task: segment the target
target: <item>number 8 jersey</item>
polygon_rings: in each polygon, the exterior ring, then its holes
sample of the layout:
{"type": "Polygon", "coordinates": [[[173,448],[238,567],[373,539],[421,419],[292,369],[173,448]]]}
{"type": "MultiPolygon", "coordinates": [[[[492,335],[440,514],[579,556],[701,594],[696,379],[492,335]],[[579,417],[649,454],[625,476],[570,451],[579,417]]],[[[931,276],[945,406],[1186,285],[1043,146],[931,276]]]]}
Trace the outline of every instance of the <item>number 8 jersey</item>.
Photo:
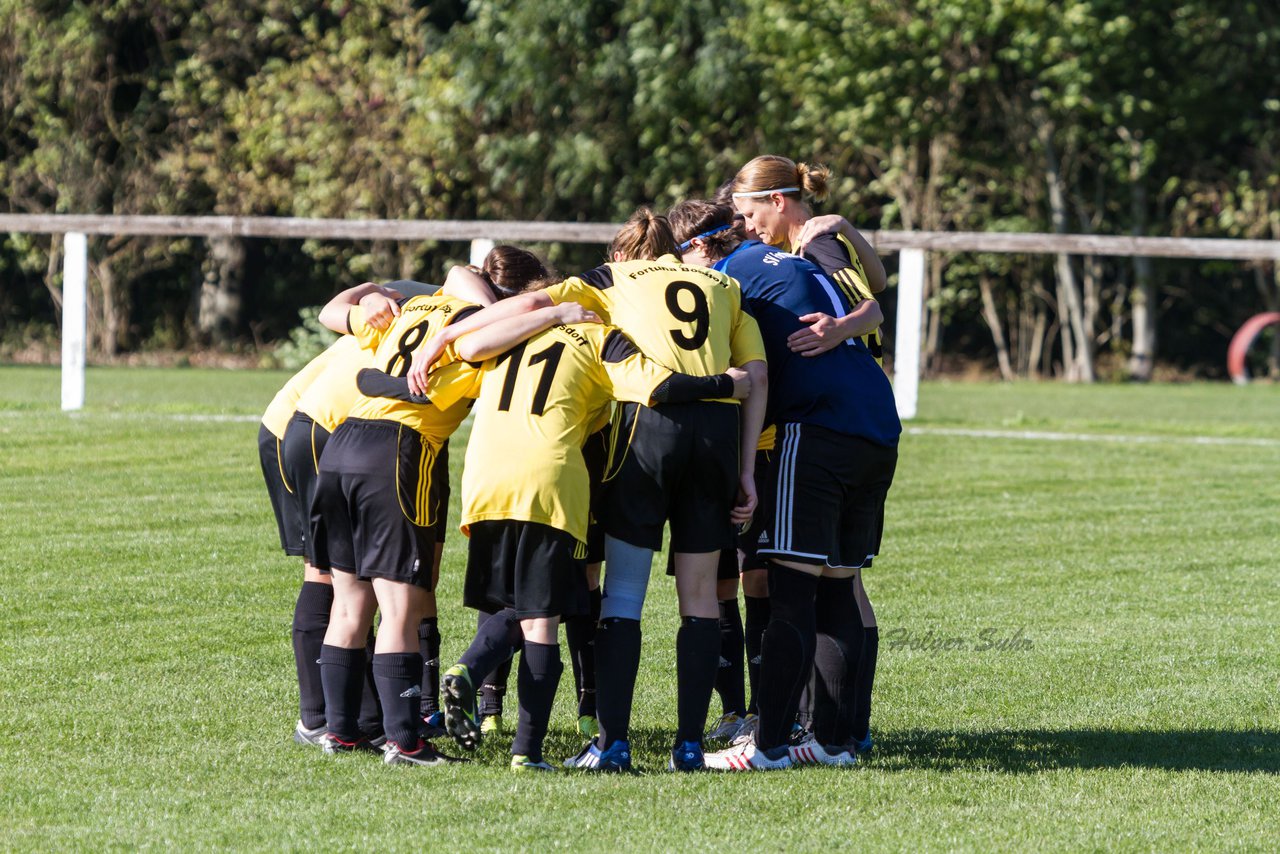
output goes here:
{"type": "Polygon", "coordinates": [[[764,345],[756,321],[743,309],[742,294],[737,281],[725,274],[705,267],[686,265],[667,255],[657,260],[614,261],[546,289],[545,293],[555,302],[575,301],[600,315],[604,322],[617,326],[631,338],[642,353],[670,370],[701,377],[723,373],[729,367],[765,359],[764,345]]]}
{"type": "MultiPolygon", "coordinates": [[[[374,351],[372,366],[394,377],[404,377],[408,373],[415,355],[424,343],[447,325],[480,309],[468,302],[444,295],[412,297],[401,304],[401,313],[386,330],[376,330],[364,321],[364,311],[357,305],[348,313],[348,327],[363,349],[374,351]]],[[[389,420],[399,422],[415,430],[436,447],[444,443],[469,411],[470,401],[463,399],[475,380],[476,368],[462,361],[445,364],[430,375],[427,394],[434,406],[424,406],[390,398],[358,396],[348,417],[371,420],[389,420]]]]}

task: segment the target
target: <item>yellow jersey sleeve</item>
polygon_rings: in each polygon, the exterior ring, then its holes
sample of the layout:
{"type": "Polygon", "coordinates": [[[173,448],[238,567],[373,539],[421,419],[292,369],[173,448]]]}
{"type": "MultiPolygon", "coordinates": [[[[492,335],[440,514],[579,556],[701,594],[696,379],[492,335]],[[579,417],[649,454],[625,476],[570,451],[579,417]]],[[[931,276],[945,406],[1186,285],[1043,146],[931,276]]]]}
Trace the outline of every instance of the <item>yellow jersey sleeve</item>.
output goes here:
{"type": "Polygon", "coordinates": [[[672,375],[672,371],[646,358],[628,337],[618,329],[609,329],[600,350],[600,360],[612,397],[616,400],[650,405],[654,390],[672,375]]]}
{"type": "Polygon", "coordinates": [[[282,439],[287,426],[297,408],[298,402],[303,395],[334,360],[349,344],[344,345],[345,336],[337,341],[293,375],[273,398],[262,418],[262,422],[272,434],[282,439]]]}
{"type": "Polygon", "coordinates": [[[392,327],[385,329],[377,329],[368,324],[365,310],[359,305],[350,307],[347,318],[348,328],[351,334],[362,349],[375,350],[380,344],[392,327]]]}
{"type": "Polygon", "coordinates": [[[609,323],[610,304],[600,286],[600,278],[594,270],[579,276],[573,276],[554,286],[546,288],[544,292],[554,303],[575,302],[601,316],[605,323],[609,323]]]}
{"type": "Polygon", "coordinates": [[[446,410],[465,399],[474,399],[479,395],[482,373],[476,366],[460,361],[454,361],[430,373],[425,395],[437,409],[446,410]]]}
{"type": "Polygon", "coordinates": [[[372,367],[373,352],[361,348],[358,341],[352,336],[344,336],[331,349],[334,354],[323,371],[299,398],[296,408],[331,433],[345,420],[360,393],[356,385],[356,374],[363,368],[372,367]]]}

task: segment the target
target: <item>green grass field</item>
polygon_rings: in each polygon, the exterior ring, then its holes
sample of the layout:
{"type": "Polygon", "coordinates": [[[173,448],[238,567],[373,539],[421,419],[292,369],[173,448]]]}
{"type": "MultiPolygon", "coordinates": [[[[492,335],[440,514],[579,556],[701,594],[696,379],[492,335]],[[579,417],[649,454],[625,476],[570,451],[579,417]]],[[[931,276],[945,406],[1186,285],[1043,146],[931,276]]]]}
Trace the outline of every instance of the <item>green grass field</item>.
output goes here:
{"type": "MultiPolygon", "coordinates": [[[[328,757],[288,741],[296,713],[289,631],[301,566],[280,554],[256,458],[257,419],[285,373],[91,368],[85,412],[61,414],[56,368],[0,368],[0,736],[0,849],[25,850],[157,847],[304,850],[749,849],[1274,849],[1280,842],[1280,570],[1280,387],[924,384],[890,496],[884,552],[867,580],[883,635],[873,722],[878,752],[859,769],[678,777],[662,771],[675,720],[674,586],[656,574],[649,602],[634,734],[640,777],[514,777],[506,768],[505,744],[487,745],[473,764],[445,769],[389,768],[366,756],[328,757]]],[[[446,664],[469,642],[474,617],[459,606],[462,538],[448,543],[441,595],[446,664]]],[[[566,672],[547,754],[558,758],[577,750],[566,672]]]]}

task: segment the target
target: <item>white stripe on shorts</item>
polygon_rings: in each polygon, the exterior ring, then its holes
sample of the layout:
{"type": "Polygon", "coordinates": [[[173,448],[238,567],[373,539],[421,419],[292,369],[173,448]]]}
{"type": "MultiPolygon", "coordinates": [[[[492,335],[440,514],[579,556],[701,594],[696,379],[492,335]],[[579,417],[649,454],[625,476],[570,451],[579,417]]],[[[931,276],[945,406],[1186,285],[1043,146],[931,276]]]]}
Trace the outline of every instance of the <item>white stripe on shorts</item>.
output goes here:
{"type": "Polygon", "coordinates": [[[795,423],[784,425],[783,449],[778,461],[779,466],[775,510],[776,529],[774,533],[774,541],[777,549],[789,551],[792,540],[795,461],[798,452],[800,425],[795,423]]]}

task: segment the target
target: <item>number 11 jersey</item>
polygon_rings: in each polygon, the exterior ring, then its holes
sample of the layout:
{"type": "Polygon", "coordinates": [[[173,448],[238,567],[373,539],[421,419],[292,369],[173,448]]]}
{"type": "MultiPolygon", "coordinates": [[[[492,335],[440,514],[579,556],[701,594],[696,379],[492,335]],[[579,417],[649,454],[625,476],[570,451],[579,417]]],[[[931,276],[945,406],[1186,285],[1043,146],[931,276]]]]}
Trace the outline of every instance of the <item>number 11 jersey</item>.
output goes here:
{"type": "Polygon", "coordinates": [[[586,541],[590,501],[588,471],[580,448],[612,400],[648,403],[654,392],[673,372],[645,358],[630,340],[618,330],[597,323],[553,327],[483,363],[478,382],[475,418],[468,444],[462,480],[462,529],[466,534],[471,523],[490,520],[514,520],[544,524],[567,532],[580,542],[586,541]]]}

